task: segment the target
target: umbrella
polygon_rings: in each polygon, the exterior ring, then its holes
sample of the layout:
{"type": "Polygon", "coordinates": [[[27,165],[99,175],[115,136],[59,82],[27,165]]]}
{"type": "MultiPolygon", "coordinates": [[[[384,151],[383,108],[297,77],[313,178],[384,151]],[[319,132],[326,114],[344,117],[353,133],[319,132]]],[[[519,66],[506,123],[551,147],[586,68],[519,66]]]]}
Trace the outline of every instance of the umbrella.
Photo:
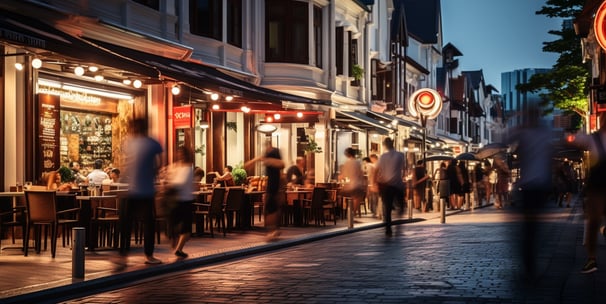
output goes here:
{"type": "Polygon", "coordinates": [[[476,156],[475,154],[468,152],[467,152],[459,154],[456,158],[457,160],[472,161],[479,160],[476,156]]]}
{"type": "Polygon", "coordinates": [[[455,158],[453,156],[443,155],[433,155],[425,158],[425,161],[440,161],[451,160],[455,158]]]}
{"type": "Polygon", "coordinates": [[[483,159],[491,157],[507,149],[508,147],[507,145],[500,143],[491,143],[479,149],[475,154],[476,159],[480,160],[483,159]]]}

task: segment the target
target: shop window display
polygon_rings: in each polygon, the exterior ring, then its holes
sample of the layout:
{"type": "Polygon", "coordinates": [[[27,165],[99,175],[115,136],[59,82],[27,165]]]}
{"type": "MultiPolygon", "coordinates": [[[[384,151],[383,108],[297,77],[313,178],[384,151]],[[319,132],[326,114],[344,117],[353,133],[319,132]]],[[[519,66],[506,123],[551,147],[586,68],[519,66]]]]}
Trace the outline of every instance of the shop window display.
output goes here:
{"type": "Polygon", "coordinates": [[[71,161],[79,161],[83,167],[91,167],[96,159],[102,159],[111,163],[112,155],[112,115],[94,113],[70,111],[61,110],[61,145],[60,149],[62,163],[68,163],[71,161]]]}

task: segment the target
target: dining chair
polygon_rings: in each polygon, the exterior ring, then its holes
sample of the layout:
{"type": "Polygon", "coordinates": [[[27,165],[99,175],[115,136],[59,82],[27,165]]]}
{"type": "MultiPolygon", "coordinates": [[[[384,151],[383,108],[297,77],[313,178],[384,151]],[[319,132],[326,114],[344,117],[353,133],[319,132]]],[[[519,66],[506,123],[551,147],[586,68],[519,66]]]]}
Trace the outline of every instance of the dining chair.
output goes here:
{"type": "Polygon", "coordinates": [[[104,192],[104,196],[96,196],[90,197],[90,202],[93,213],[91,232],[90,235],[94,238],[90,241],[94,242],[94,247],[117,247],[119,242],[119,235],[118,231],[119,219],[119,197],[116,195],[108,195],[112,190],[104,192]]]}
{"type": "Polygon", "coordinates": [[[11,236],[12,244],[15,244],[16,227],[21,227],[23,234],[26,226],[25,211],[25,206],[14,206],[12,200],[4,200],[0,202],[0,249],[2,248],[1,244],[1,240],[3,239],[5,231],[10,230],[11,232],[11,236]]]}
{"type": "MultiPolygon", "coordinates": [[[[75,216],[69,218],[63,217],[63,215],[72,214],[76,215],[80,210],[80,208],[73,208],[62,210],[57,210],[57,192],[54,190],[24,190],[26,206],[26,226],[24,240],[24,256],[28,255],[30,233],[32,228],[35,228],[34,240],[36,253],[39,253],[41,249],[41,228],[46,226],[50,228],[51,236],[51,256],[55,258],[57,237],[57,231],[59,226],[74,226],[78,221],[77,217],[75,216]]],[[[45,249],[46,247],[46,236],[45,238],[45,249]]]]}
{"type": "Polygon", "coordinates": [[[226,189],[221,187],[215,187],[212,192],[210,204],[195,202],[194,205],[194,220],[196,224],[196,231],[202,231],[203,234],[205,224],[208,225],[211,236],[214,238],[213,219],[214,219],[220,230],[221,228],[225,237],[226,233],[226,229],[224,209],[224,205],[226,189]]]}
{"type": "Polygon", "coordinates": [[[225,201],[225,206],[224,210],[227,222],[228,229],[234,227],[234,221],[236,226],[242,226],[242,221],[241,214],[243,203],[244,198],[245,200],[245,190],[241,187],[230,187],[227,192],[227,195],[225,201]]]}
{"type": "Polygon", "coordinates": [[[312,196],[311,199],[303,199],[303,206],[305,218],[305,223],[309,224],[311,219],[315,220],[315,226],[326,225],[326,212],[330,215],[336,226],[335,207],[335,203],[331,200],[327,199],[327,193],[325,188],[319,187],[315,187],[312,192],[312,196]]]}

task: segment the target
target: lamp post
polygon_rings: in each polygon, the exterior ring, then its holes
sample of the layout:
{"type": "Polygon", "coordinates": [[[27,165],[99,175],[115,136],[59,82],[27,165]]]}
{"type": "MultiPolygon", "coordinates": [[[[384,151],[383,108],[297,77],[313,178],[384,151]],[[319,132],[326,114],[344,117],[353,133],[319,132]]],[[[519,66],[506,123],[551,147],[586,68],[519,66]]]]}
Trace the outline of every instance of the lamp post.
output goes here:
{"type": "MultiPolygon", "coordinates": [[[[424,165],[426,161],[426,140],[427,126],[426,128],[427,119],[433,119],[437,117],[442,110],[443,102],[439,93],[432,89],[428,88],[424,88],[416,91],[411,95],[408,104],[408,110],[413,116],[419,118],[422,128],[422,140],[421,151],[423,159],[424,165]]],[[[442,223],[445,223],[445,214],[443,200],[441,207],[442,215],[442,223]]],[[[412,209],[409,204],[409,218],[412,218],[412,209]]]]}

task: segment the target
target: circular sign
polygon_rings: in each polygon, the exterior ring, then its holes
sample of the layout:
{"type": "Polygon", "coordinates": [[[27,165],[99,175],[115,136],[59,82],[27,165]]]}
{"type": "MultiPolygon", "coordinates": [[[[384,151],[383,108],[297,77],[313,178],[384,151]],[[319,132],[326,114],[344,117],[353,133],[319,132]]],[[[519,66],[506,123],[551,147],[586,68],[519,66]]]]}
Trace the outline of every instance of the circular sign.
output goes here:
{"type": "Polygon", "coordinates": [[[438,92],[432,89],[427,88],[423,88],[416,91],[410,96],[408,103],[408,109],[411,114],[416,117],[423,116],[432,119],[438,116],[442,109],[443,103],[441,96],[438,92]]]}
{"type": "Polygon", "coordinates": [[[598,9],[595,15],[594,22],[594,31],[596,39],[602,48],[606,50],[606,2],[603,2],[598,9]]]}

